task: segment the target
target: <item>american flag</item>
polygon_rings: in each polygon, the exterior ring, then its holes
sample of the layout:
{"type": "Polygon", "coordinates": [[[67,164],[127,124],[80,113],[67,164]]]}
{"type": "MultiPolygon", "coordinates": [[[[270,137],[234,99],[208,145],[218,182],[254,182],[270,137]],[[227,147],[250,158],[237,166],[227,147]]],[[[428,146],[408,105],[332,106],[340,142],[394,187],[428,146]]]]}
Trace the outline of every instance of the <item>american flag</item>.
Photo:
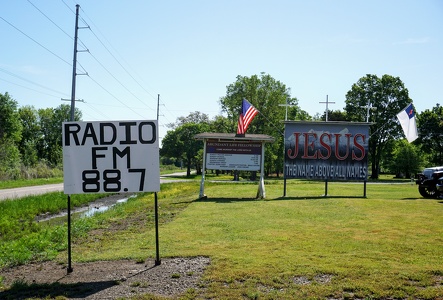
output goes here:
{"type": "Polygon", "coordinates": [[[249,125],[252,121],[254,117],[260,112],[245,99],[243,99],[242,102],[242,112],[239,117],[237,132],[237,134],[241,134],[244,135],[249,125]]]}

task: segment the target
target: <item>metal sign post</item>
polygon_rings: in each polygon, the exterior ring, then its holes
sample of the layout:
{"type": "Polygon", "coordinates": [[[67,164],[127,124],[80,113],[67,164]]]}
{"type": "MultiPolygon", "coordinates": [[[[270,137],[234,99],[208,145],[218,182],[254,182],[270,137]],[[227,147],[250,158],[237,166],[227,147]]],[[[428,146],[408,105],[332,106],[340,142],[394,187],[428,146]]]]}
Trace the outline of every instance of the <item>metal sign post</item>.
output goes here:
{"type": "Polygon", "coordinates": [[[72,273],[73,269],[72,267],[71,248],[71,206],[71,198],[69,194],[68,197],[68,201],[67,206],[68,206],[67,210],[68,218],[68,261],[67,274],[72,273]]]}
{"type": "Polygon", "coordinates": [[[206,196],[204,192],[205,174],[206,170],[206,153],[207,139],[204,139],[204,149],[203,154],[204,152],[203,158],[202,175],[201,184],[200,182],[200,187],[199,198],[202,199],[206,198],[206,196]]]}
{"type": "Polygon", "coordinates": [[[159,219],[158,214],[158,201],[157,192],[154,193],[155,200],[155,204],[154,202],[155,208],[155,231],[156,239],[155,237],[156,247],[156,254],[155,265],[157,266],[161,264],[159,246],[159,230],[158,232],[159,227],[158,223],[159,219]]]}
{"type": "Polygon", "coordinates": [[[256,198],[260,199],[264,199],[266,197],[264,179],[264,163],[265,151],[265,147],[264,142],[262,142],[261,147],[262,150],[261,155],[261,162],[260,179],[257,194],[256,198]]]}

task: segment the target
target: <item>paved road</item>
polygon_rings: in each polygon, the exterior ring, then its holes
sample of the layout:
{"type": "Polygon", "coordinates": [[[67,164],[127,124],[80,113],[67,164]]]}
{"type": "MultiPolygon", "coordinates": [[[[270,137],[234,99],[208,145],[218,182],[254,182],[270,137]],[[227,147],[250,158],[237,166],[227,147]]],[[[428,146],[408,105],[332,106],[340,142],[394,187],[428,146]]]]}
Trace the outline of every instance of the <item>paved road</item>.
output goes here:
{"type": "Polygon", "coordinates": [[[62,191],[63,189],[63,183],[58,183],[60,184],[53,184],[38,186],[25,187],[9,189],[4,189],[0,190],[0,200],[20,198],[25,196],[42,194],[52,192],[58,191],[62,191]]]}

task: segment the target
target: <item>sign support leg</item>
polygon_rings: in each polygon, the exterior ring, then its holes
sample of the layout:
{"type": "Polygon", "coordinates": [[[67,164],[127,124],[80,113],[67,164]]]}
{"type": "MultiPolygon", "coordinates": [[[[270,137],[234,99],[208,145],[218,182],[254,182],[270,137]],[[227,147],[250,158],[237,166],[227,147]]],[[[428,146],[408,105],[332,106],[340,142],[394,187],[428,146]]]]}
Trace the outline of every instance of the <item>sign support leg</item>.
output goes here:
{"type": "Polygon", "coordinates": [[[325,180],[325,192],[324,196],[327,197],[328,195],[328,180],[325,180]]]}
{"type": "MultiPolygon", "coordinates": [[[[286,182],[286,175],[285,162],[286,158],[285,157],[286,153],[285,148],[285,142],[286,138],[285,137],[285,132],[283,135],[283,174],[284,184],[283,197],[286,197],[286,182]]],[[[286,117],[285,122],[287,119],[286,117]]],[[[288,105],[287,103],[286,105],[288,105]]],[[[286,108],[287,110],[287,107],[286,108]]]]}
{"type": "Polygon", "coordinates": [[[205,169],[203,166],[202,171],[202,177],[200,185],[199,199],[203,199],[207,197],[206,196],[204,192],[205,173],[205,169]]]}
{"type": "Polygon", "coordinates": [[[366,198],[367,197],[366,192],[367,185],[367,181],[365,179],[364,184],[364,192],[363,197],[366,198]]]}
{"type": "Polygon", "coordinates": [[[68,274],[73,272],[73,269],[71,265],[71,198],[69,194],[68,197],[67,209],[68,225],[68,263],[67,272],[68,274]]]}
{"type": "Polygon", "coordinates": [[[157,192],[154,193],[155,199],[155,226],[156,244],[156,254],[155,265],[157,266],[161,264],[159,249],[159,244],[158,219],[158,201],[157,192]]]}
{"type": "Polygon", "coordinates": [[[286,180],[288,179],[284,178],[284,184],[283,197],[286,197],[286,186],[287,188],[286,184],[286,180]]]}
{"type": "Polygon", "coordinates": [[[204,188],[206,165],[206,138],[204,141],[203,162],[202,171],[202,177],[200,185],[200,188],[199,199],[203,199],[207,197],[206,196],[204,193],[204,188]]]}
{"type": "Polygon", "coordinates": [[[262,147],[261,162],[261,170],[260,177],[259,186],[257,194],[257,198],[262,199],[263,199],[267,196],[265,194],[264,175],[264,160],[265,150],[264,143],[262,143],[262,147]]]}

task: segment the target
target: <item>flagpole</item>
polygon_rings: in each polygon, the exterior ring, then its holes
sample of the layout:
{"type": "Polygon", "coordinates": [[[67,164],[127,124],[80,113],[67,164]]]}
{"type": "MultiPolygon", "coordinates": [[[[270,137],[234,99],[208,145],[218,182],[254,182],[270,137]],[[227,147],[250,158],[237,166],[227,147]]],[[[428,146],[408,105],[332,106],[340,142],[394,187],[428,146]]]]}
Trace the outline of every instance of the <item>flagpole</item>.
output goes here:
{"type": "Polygon", "coordinates": [[[274,128],[275,129],[279,132],[279,134],[284,136],[284,133],[280,131],[280,129],[275,126],[265,115],[258,110],[257,110],[268,122],[269,123],[270,123],[274,128]]]}

